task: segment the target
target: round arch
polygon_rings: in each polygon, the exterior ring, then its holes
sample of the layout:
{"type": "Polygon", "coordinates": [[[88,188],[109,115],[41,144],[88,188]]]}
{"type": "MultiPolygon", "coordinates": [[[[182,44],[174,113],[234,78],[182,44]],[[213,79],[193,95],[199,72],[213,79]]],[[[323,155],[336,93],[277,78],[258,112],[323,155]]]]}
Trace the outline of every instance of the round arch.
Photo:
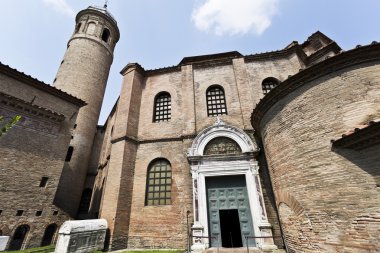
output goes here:
{"type": "Polygon", "coordinates": [[[293,212],[297,215],[301,215],[304,211],[304,209],[300,203],[299,201],[286,191],[279,189],[277,192],[277,208],[279,208],[282,203],[290,207],[293,212]]]}
{"type": "Polygon", "coordinates": [[[27,224],[20,224],[22,225],[18,225],[14,231],[12,236],[10,240],[9,247],[8,249],[12,251],[13,250],[19,250],[23,248],[27,239],[28,235],[30,231],[30,226],[27,224]]]}
{"type": "Polygon", "coordinates": [[[1,233],[0,231],[0,236],[6,236],[10,235],[10,231],[8,226],[6,225],[0,225],[0,229],[1,233]]]}
{"type": "Polygon", "coordinates": [[[40,247],[41,246],[47,246],[53,243],[56,233],[58,230],[58,226],[56,223],[52,223],[46,226],[45,227],[44,232],[41,243],[40,247]]]}
{"type": "Polygon", "coordinates": [[[230,138],[238,144],[241,149],[242,153],[256,152],[260,150],[258,147],[245,132],[238,128],[230,125],[228,125],[218,118],[215,124],[207,128],[200,132],[194,140],[191,147],[188,152],[188,156],[203,156],[206,145],[212,140],[219,137],[223,137],[230,138]]]}

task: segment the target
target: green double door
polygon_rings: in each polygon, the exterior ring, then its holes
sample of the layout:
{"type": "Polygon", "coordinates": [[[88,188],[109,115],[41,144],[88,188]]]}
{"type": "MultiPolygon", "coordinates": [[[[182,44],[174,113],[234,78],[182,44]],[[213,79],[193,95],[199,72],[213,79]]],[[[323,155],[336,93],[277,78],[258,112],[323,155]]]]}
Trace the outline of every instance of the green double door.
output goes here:
{"type": "MultiPolygon", "coordinates": [[[[230,176],[208,177],[206,179],[207,198],[208,210],[209,235],[211,238],[211,247],[226,247],[233,248],[246,246],[246,236],[254,236],[252,220],[247,191],[245,176],[244,175],[238,176],[230,176]]],[[[255,242],[253,238],[248,240],[249,247],[255,246],[255,242]]]]}

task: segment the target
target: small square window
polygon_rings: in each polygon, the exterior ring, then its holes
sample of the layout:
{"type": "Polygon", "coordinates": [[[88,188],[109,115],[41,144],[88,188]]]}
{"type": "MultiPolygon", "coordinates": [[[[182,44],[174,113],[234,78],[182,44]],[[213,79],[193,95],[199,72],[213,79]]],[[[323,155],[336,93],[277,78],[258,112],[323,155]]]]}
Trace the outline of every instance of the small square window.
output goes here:
{"type": "Polygon", "coordinates": [[[37,213],[34,215],[38,216],[41,216],[42,215],[42,211],[40,210],[35,212],[37,213]]]}
{"type": "Polygon", "coordinates": [[[0,210],[0,216],[2,214],[3,210],[0,210]]]}
{"type": "Polygon", "coordinates": [[[41,181],[40,182],[39,187],[46,187],[48,179],[48,177],[42,177],[41,181]]]}
{"type": "Polygon", "coordinates": [[[25,210],[17,210],[16,215],[17,216],[22,216],[24,211],[25,210]]]}
{"type": "Polygon", "coordinates": [[[53,215],[56,216],[58,215],[58,211],[56,209],[54,212],[53,210],[53,215]]]}

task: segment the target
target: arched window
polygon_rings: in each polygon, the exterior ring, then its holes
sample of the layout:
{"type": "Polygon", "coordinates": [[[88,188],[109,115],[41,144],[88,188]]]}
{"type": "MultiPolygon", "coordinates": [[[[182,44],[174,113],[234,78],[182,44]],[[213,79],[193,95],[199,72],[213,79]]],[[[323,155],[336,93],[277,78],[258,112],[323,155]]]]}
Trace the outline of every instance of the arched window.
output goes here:
{"type": "Polygon", "coordinates": [[[166,205],[171,204],[171,194],[172,172],[170,163],[165,159],[158,159],[153,161],[150,165],[148,169],[147,177],[146,196],[145,205],[166,205]]]}
{"type": "Polygon", "coordinates": [[[242,151],[239,145],[233,140],[229,138],[225,137],[217,137],[208,142],[204,150],[204,155],[217,155],[236,154],[240,154],[243,152],[242,151]]]}
{"type": "Polygon", "coordinates": [[[51,245],[52,243],[53,238],[55,233],[57,229],[57,225],[55,224],[51,224],[47,227],[46,228],[42,239],[41,246],[41,247],[51,245]]]}
{"type": "Polygon", "coordinates": [[[108,42],[109,36],[110,38],[110,33],[109,29],[105,28],[104,27],[102,34],[102,35],[101,37],[103,41],[108,42]]]}
{"type": "Polygon", "coordinates": [[[91,198],[92,194],[92,190],[89,188],[87,188],[83,190],[82,194],[81,199],[78,210],[78,215],[80,215],[87,214],[90,206],[91,198]]]}
{"type": "Polygon", "coordinates": [[[168,121],[171,119],[171,97],[169,93],[165,92],[162,92],[157,95],[155,99],[154,110],[154,115],[153,122],[168,121]]]}
{"type": "Polygon", "coordinates": [[[22,225],[18,227],[14,233],[10,243],[9,246],[9,250],[20,250],[22,247],[25,239],[30,228],[28,225],[22,225]]]}
{"type": "Polygon", "coordinates": [[[267,77],[269,78],[265,78],[262,83],[262,87],[263,93],[264,95],[268,93],[270,93],[268,92],[279,84],[279,83],[278,79],[277,79],[273,77],[267,77]]]}
{"type": "Polygon", "coordinates": [[[224,90],[221,86],[212,86],[207,89],[206,93],[207,107],[208,116],[214,117],[215,116],[227,114],[227,110],[226,106],[224,90]]]}

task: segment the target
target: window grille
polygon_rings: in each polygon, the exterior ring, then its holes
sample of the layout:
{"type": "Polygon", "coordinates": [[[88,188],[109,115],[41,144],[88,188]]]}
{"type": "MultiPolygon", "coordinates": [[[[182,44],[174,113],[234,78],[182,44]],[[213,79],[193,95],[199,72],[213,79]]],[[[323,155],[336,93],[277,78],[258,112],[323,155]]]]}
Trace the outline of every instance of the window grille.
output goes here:
{"type": "Polygon", "coordinates": [[[171,165],[166,159],[160,159],[153,162],[150,166],[148,170],[147,181],[146,198],[145,205],[166,205],[171,204],[171,190],[172,176],[171,165]]]}
{"type": "Polygon", "coordinates": [[[215,86],[209,88],[206,93],[207,107],[208,116],[211,117],[227,114],[227,110],[226,106],[224,90],[220,87],[215,87],[215,86]]]}
{"type": "Polygon", "coordinates": [[[263,80],[262,85],[263,94],[266,95],[268,93],[275,87],[279,84],[279,82],[276,78],[272,78],[270,77],[271,78],[267,78],[263,80]]]}
{"type": "Polygon", "coordinates": [[[155,100],[154,117],[154,122],[167,121],[169,121],[171,118],[171,98],[170,94],[165,92],[158,95],[155,100]]]}

